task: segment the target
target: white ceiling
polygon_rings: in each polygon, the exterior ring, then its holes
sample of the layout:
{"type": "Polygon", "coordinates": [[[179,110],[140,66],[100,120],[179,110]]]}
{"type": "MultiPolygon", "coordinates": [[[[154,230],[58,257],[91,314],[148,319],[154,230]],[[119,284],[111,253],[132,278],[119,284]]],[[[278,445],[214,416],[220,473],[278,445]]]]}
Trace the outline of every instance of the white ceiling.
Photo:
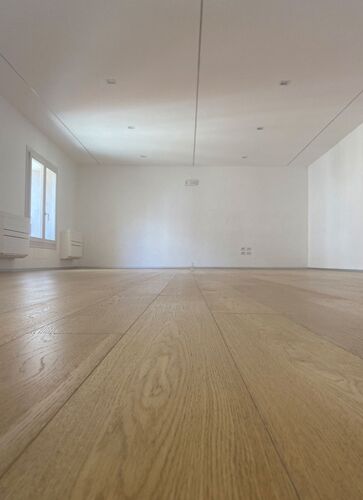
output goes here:
{"type": "Polygon", "coordinates": [[[200,2],[194,0],[0,0],[0,92],[34,123],[67,151],[79,163],[93,162],[132,165],[190,165],[193,161],[195,118],[197,113],[195,165],[249,165],[254,166],[307,165],[322,154],[363,120],[363,0],[203,0],[198,105],[196,109],[200,23],[200,2]],[[105,79],[116,78],[117,85],[107,85],[105,79]],[[283,79],[292,81],[286,88],[278,84],[283,79]],[[264,131],[255,130],[263,125],[264,131]]]}

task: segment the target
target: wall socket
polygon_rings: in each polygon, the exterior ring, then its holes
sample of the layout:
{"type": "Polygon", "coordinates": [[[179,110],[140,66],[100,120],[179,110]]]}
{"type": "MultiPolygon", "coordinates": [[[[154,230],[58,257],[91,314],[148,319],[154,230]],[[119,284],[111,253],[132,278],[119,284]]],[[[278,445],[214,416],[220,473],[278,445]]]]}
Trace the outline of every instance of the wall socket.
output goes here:
{"type": "Polygon", "coordinates": [[[240,252],[241,255],[245,256],[245,255],[249,256],[252,255],[252,247],[241,247],[240,252]]]}

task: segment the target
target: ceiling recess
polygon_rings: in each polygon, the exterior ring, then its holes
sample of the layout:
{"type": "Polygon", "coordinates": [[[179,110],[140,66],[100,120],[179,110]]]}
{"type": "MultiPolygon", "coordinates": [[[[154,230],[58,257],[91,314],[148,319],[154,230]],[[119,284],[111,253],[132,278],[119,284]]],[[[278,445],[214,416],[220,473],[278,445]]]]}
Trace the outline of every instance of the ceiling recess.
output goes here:
{"type": "Polygon", "coordinates": [[[51,2],[52,9],[48,8],[49,0],[30,0],[23,2],[1,0],[0,28],[0,94],[59,146],[77,163],[95,163],[127,166],[145,164],[164,166],[249,166],[253,167],[308,166],[363,121],[363,94],[362,37],[363,11],[360,0],[296,2],[291,9],[291,0],[250,0],[221,2],[197,0],[178,2],[163,0],[128,2],[110,1],[106,10],[101,2],[86,2],[82,0],[51,2]],[[148,151],[148,158],[140,162],[140,150],[148,151]],[[264,124],[256,135],[258,124],[264,124]],[[16,29],[26,23],[26,29],[16,29]]]}

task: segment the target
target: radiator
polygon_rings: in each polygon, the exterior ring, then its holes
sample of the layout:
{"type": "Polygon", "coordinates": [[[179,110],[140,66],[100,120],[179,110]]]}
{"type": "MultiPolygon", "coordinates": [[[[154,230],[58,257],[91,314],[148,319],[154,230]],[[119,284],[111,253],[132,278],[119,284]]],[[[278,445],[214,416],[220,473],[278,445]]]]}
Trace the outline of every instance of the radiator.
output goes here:
{"type": "Polygon", "coordinates": [[[61,259],[75,259],[83,257],[83,240],[82,233],[68,229],[61,232],[60,250],[61,255],[61,259]]]}
{"type": "Polygon", "coordinates": [[[21,258],[26,257],[29,253],[30,229],[30,219],[26,217],[11,214],[4,212],[0,212],[0,258],[21,258]]]}

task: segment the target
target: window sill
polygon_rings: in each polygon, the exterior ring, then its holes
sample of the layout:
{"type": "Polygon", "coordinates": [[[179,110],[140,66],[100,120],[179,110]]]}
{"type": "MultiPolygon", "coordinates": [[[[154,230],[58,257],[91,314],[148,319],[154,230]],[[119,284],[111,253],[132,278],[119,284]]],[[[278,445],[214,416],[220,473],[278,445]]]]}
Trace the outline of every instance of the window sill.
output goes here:
{"type": "Polygon", "coordinates": [[[33,248],[38,248],[47,249],[56,250],[57,246],[57,245],[56,241],[44,240],[35,238],[31,238],[30,241],[30,247],[33,248]]]}

